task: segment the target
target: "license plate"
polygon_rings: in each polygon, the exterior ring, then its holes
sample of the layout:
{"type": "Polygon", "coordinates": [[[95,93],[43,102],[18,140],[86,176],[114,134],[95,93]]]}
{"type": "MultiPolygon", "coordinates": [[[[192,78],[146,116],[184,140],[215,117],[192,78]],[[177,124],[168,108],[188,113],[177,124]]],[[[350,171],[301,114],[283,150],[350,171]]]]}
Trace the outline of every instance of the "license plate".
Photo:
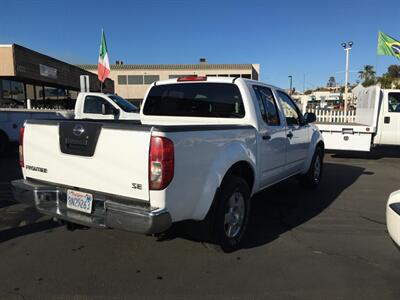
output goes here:
{"type": "Polygon", "coordinates": [[[71,190],[67,190],[67,208],[87,213],[91,214],[92,210],[92,206],[93,198],[92,194],[77,191],[71,190]]]}

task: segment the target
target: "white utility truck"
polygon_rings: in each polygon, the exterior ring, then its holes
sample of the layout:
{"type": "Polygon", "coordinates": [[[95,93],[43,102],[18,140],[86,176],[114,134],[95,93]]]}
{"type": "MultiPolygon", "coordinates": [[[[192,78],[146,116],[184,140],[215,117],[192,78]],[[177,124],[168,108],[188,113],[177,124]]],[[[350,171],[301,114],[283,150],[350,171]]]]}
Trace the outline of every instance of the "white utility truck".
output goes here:
{"type": "Polygon", "coordinates": [[[293,100],[281,89],[255,81],[239,78],[182,77],[152,84],[145,98],[139,121],[103,120],[28,120],[21,131],[20,158],[24,179],[12,182],[14,197],[21,202],[35,205],[39,212],[64,221],[93,227],[121,229],[148,234],[159,233],[168,229],[174,221],[197,220],[207,234],[204,240],[221,246],[224,251],[230,251],[239,247],[248,223],[250,212],[250,199],[253,194],[296,174],[303,184],[310,187],[316,187],[321,180],[324,148],[322,137],[316,126],[311,123],[315,121],[315,115],[310,113],[303,116],[293,100]]]}
{"type": "Polygon", "coordinates": [[[358,96],[355,123],[316,123],[323,136],[326,149],[337,150],[368,151],[375,145],[400,145],[400,90],[381,89],[377,86],[372,86],[363,90],[358,96]]]}
{"type": "Polygon", "coordinates": [[[114,119],[122,119],[139,120],[139,109],[128,101],[119,96],[110,94],[94,93],[80,93],[77,98],[75,106],[75,110],[36,109],[5,108],[0,109],[0,155],[5,153],[9,143],[18,142],[19,130],[27,119],[114,119]]]}

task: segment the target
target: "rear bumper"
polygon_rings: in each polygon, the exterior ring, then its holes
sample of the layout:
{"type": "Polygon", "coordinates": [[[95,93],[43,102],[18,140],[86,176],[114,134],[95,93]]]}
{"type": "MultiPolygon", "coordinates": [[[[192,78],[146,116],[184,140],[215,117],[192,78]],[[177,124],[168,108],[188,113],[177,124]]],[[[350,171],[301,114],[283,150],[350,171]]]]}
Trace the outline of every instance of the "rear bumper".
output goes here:
{"type": "Polygon", "coordinates": [[[165,209],[154,209],[148,206],[140,205],[133,200],[118,198],[114,196],[110,197],[93,193],[93,213],[87,214],[67,209],[66,200],[66,194],[67,188],[41,183],[36,181],[24,180],[16,180],[11,183],[13,195],[16,200],[22,203],[34,206],[41,213],[63,220],[91,227],[102,228],[113,228],[146,234],[160,233],[166,230],[171,226],[172,222],[170,214],[165,209]]]}

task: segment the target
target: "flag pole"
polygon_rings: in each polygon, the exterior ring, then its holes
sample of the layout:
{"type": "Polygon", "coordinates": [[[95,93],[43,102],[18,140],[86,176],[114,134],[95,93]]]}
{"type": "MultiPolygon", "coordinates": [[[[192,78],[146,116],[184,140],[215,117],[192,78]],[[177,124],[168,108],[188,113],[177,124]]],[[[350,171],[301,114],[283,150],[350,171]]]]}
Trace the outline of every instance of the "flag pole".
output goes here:
{"type": "MultiPolygon", "coordinates": [[[[375,64],[376,76],[378,76],[378,50],[376,53],[376,60],[375,64]]],[[[378,45],[379,43],[379,31],[378,33],[378,45]]]]}

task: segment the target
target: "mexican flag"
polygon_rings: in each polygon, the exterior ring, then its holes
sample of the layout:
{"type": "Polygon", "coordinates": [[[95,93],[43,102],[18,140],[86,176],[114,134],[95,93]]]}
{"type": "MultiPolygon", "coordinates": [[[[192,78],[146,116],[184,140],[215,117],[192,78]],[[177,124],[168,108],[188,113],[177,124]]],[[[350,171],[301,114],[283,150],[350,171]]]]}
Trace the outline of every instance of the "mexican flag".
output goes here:
{"type": "Polygon", "coordinates": [[[393,56],[399,59],[400,59],[400,41],[398,41],[382,32],[379,32],[378,37],[378,43],[377,54],[380,55],[384,55],[393,56]]]}
{"type": "Polygon", "coordinates": [[[99,57],[98,64],[98,79],[102,82],[104,82],[106,78],[107,78],[110,72],[110,67],[106,41],[105,36],[104,30],[102,30],[101,42],[100,47],[99,57]]]}

